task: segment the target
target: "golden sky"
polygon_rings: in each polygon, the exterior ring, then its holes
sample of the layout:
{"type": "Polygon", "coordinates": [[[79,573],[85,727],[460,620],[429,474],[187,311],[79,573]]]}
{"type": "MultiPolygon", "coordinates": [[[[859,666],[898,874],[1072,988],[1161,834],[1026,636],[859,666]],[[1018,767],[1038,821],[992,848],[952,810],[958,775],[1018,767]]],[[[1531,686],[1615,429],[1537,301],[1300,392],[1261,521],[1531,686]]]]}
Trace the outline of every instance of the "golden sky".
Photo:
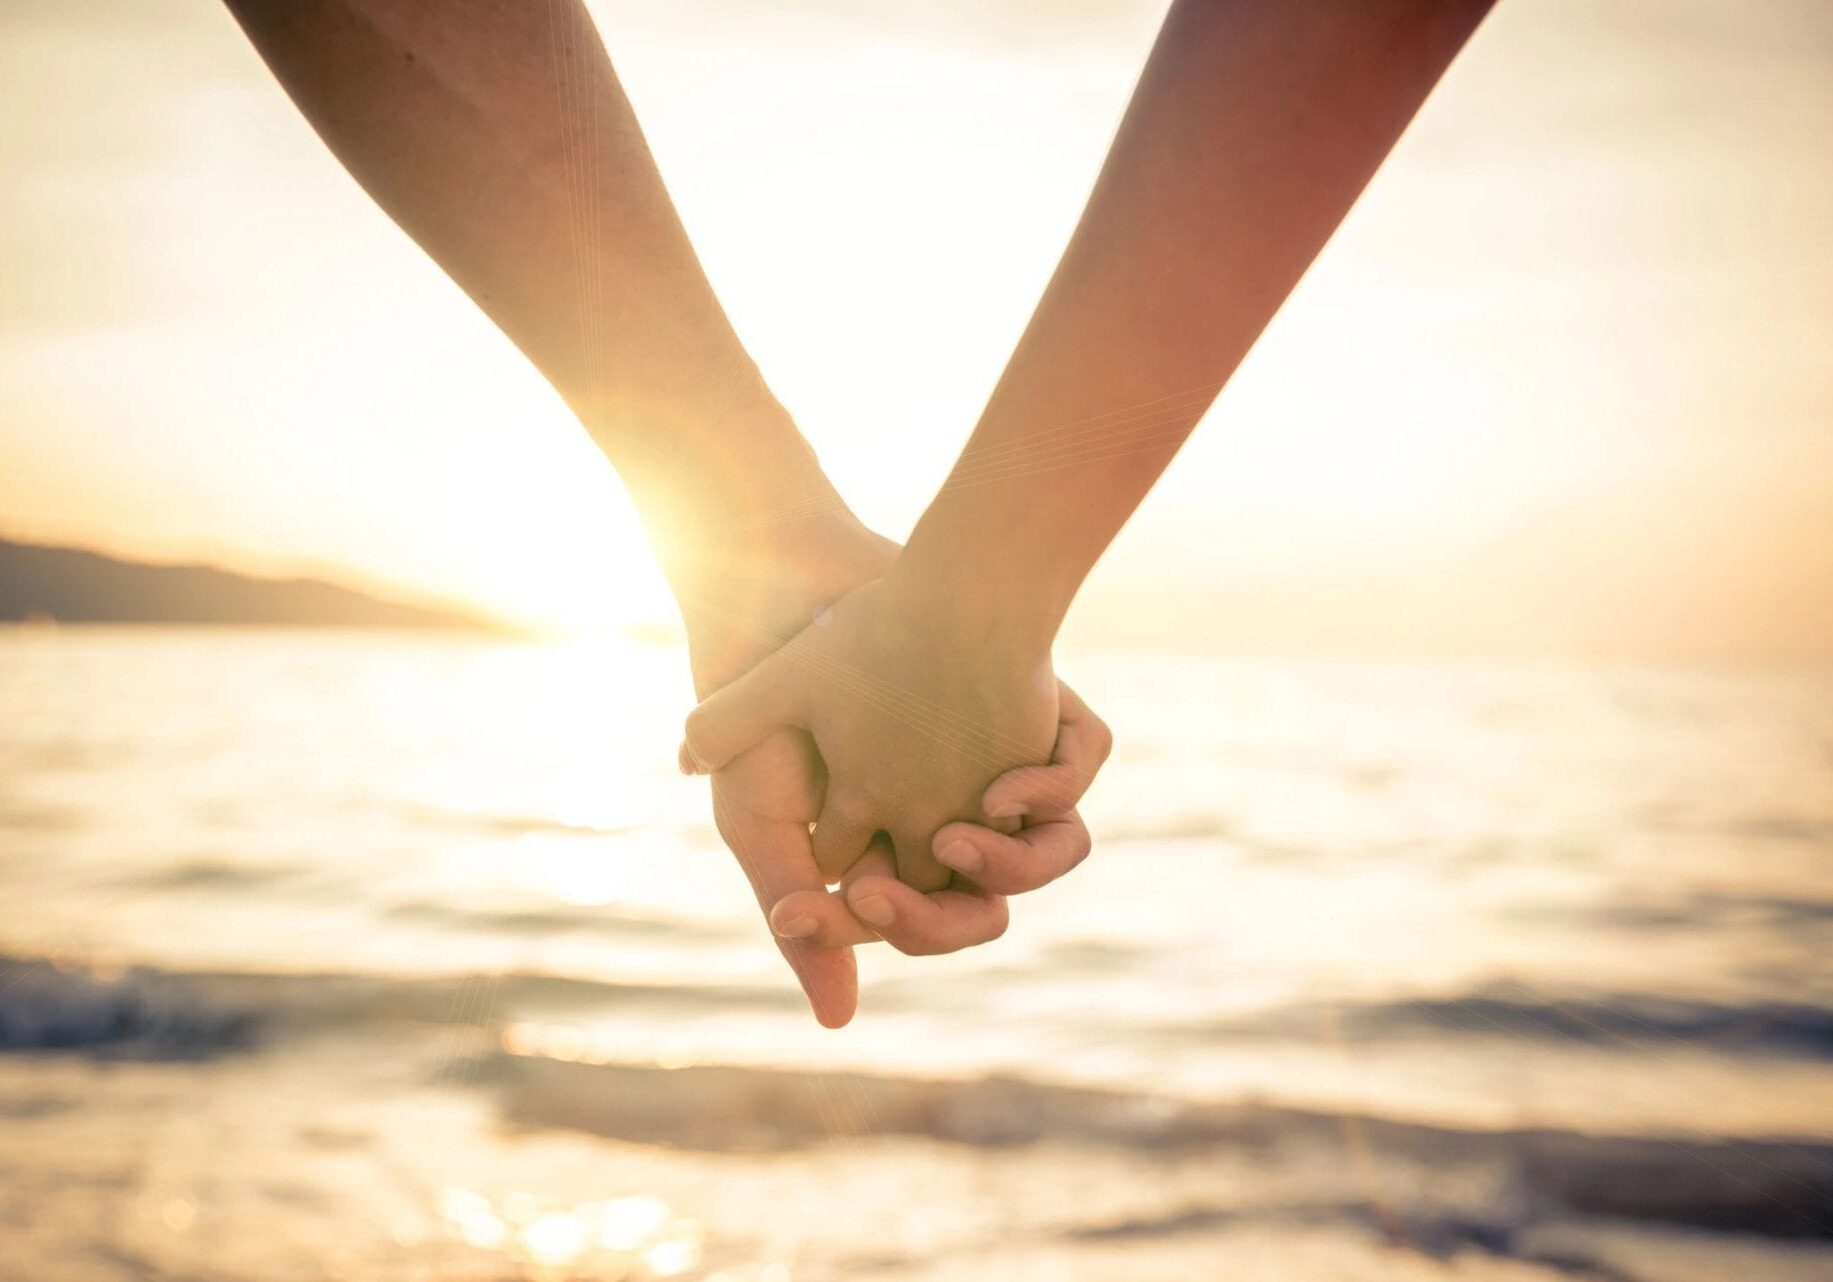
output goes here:
{"type": "MultiPolygon", "coordinates": [[[[1812,0],[1503,0],[1177,464],[1097,572],[1070,626],[1078,635],[1178,645],[1714,657],[1833,657],[1833,4],[1812,0]]],[[[0,26],[0,533],[262,570],[315,571],[469,601],[524,619],[565,623],[666,618],[668,602],[613,475],[524,360],[342,174],[220,9],[190,0],[7,0],[0,26]]],[[[960,448],[1073,223],[1163,9],[1151,0],[707,0],[605,0],[592,7],[710,275],[767,374],[856,508],[887,533],[904,533],[960,448]]]]}

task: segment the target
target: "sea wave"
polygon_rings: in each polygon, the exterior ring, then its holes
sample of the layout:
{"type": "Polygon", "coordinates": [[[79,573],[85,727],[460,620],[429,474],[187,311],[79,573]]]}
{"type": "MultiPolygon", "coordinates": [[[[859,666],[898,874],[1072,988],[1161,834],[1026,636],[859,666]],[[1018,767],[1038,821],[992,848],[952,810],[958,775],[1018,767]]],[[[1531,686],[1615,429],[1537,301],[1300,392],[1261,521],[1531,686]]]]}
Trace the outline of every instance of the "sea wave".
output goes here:
{"type": "MultiPolygon", "coordinates": [[[[802,1001],[787,984],[766,982],[680,983],[615,980],[537,971],[406,976],[353,972],[170,971],[148,966],[117,968],[45,959],[0,957],[0,1050],[139,1046],[175,1050],[190,1042],[207,1052],[244,1045],[255,1030],[380,1020],[501,1025],[517,1021],[660,1006],[687,1012],[799,1012],[802,1001]]],[[[1164,1023],[1141,1028],[1141,1035],[1172,1041],[1316,1041],[1322,1037],[1354,1044],[1433,1037],[1506,1037],[1511,1041],[1663,1049],[1696,1048],[1727,1055],[1833,1060],[1833,1007],[1804,1001],[1719,1002],[1643,992],[1560,991],[1497,980],[1468,990],[1363,1002],[1294,1003],[1207,1021],[1164,1023]]],[[[562,910],[482,914],[484,926],[499,930],[609,929],[642,934],[665,928],[641,919],[607,925],[595,915],[562,910]]],[[[1112,966],[1125,953],[1102,941],[1065,941],[1049,953],[1055,968],[1112,966]]],[[[910,1006],[917,998],[888,983],[876,995],[883,1010],[910,1006]]],[[[452,915],[446,908],[411,904],[403,913],[452,915]]]]}
{"type": "Polygon", "coordinates": [[[248,1010],[203,1000],[183,979],[154,972],[110,972],[67,967],[42,959],[0,962],[0,1051],[81,1051],[110,1056],[168,1059],[202,1058],[250,1044],[256,1021],[248,1010]]]}
{"type": "Polygon", "coordinates": [[[597,824],[585,821],[574,822],[537,814],[477,812],[414,803],[401,803],[391,808],[396,818],[416,829],[435,829],[496,838],[514,838],[535,835],[590,838],[625,835],[639,830],[637,826],[597,824]]]}
{"type": "Polygon", "coordinates": [[[1561,912],[1562,916],[1610,928],[1628,930],[1674,930],[1697,931],[1703,928],[1741,927],[1772,931],[1824,931],[1833,926],[1833,901],[1817,897],[1726,893],[1714,892],[1663,899],[1635,899],[1603,904],[1584,912],[1561,912]]]}
{"type": "Polygon", "coordinates": [[[505,1117],[524,1128],[574,1130],[623,1140],[719,1151],[791,1149],[833,1141],[900,1136],[982,1147],[1005,1147],[1041,1143],[1091,1145],[1166,1156],[1235,1148],[1284,1163],[1363,1161],[1405,1180],[1405,1172],[1462,1172],[1512,1190],[1505,1202],[1532,1210],[1661,1222],[1782,1237],[1833,1239],[1833,1142],[1586,1134],[1548,1129],[1477,1130],[1260,1103],[1206,1103],[1007,1076],[937,1079],[725,1065],[672,1067],[578,1060],[511,1048],[492,1064],[505,1117]]]}
{"type": "Polygon", "coordinates": [[[413,899],[394,904],[385,910],[389,918],[447,928],[510,935],[546,935],[579,932],[626,938],[650,938],[695,942],[749,938],[751,925],[671,916],[639,916],[598,905],[550,904],[519,909],[468,907],[413,899]]]}
{"type": "Polygon", "coordinates": [[[288,1031],[392,1021],[493,1027],[534,1012],[556,1014],[649,1006],[680,1010],[800,1010],[801,998],[785,985],[681,984],[612,981],[535,972],[403,977],[361,973],[295,972],[174,971],[139,965],[116,968],[79,961],[0,957],[0,1052],[57,1051],[172,1058],[202,1057],[245,1048],[288,1031]]]}
{"type": "Polygon", "coordinates": [[[1638,992],[1556,992],[1513,984],[1481,987],[1471,991],[1374,1002],[1297,1004],[1205,1025],[1162,1028],[1162,1034],[1206,1037],[1328,1037],[1354,1043],[1413,1037],[1423,1034],[1507,1038],[1515,1040],[1604,1045],[1687,1046],[1707,1049],[1717,1055],[1758,1054],[1819,1059],[1833,1057],[1833,1009],[1813,1003],[1769,1001],[1730,1003],[1638,992]]]}
{"type": "Polygon", "coordinates": [[[302,864],[256,864],[201,858],[135,872],[111,880],[109,884],[125,888],[156,890],[244,892],[306,877],[313,871],[302,864]]]}
{"type": "MultiPolygon", "coordinates": [[[[1007,1075],[943,1078],[731,1064],[672,1066],[593,1057],[575,1029],[526,1021],[643,1006],[664,1011],[778,1008],[791,1014],[800,999],[787,987],[633,985],[533,973],[410,978],[371,975],[179,972],[137,966],[116,971],[39,959],[0,959],[0,1051],[187,1060],[273,1047],[290,1031],[375,1021],[471,1026],[485,1031],[478,1072],[456,1077],[493,1092],[505,1121],[524,1128],[570,1130],[630,1141],[712,1151],[806,1149],[839,1140],[899,1138],[996,1150],[1043,1144],[1097,1149],[1139,1160],[1177,1161],[1230,1152],[1273,1165],[1367,1162],[1390,1187],[1474,1178],[1503,1191],[1498,1206],[1802,1238],[1833,1239],[1833,1138],[1584,1133],[1543,1127],[1486,1129],[1253,1100],[1199,1100],[1007,1075]]],[[[1350,1014],[1351,1025],[1432,1027],[1469,1005],[1435,1000],[1370,1004],[1350,1014]]],[[[1729,1009],[1680,1003],[1640,1012],[1670,1032],[1725,1018],[1729,1009]]],[[[1824,1036],[1823,1015],[1805,1009],[1781,1012],[1775,1025],[1809,1041],[1824,1036]]],[[[1538,1020],[1546,1006],[1485,996],[1499,1019],[1538,1020]]],[[[1109,1226],[1113,1232],[1176,1232],[1179,1223],[1109,1226]]]]}

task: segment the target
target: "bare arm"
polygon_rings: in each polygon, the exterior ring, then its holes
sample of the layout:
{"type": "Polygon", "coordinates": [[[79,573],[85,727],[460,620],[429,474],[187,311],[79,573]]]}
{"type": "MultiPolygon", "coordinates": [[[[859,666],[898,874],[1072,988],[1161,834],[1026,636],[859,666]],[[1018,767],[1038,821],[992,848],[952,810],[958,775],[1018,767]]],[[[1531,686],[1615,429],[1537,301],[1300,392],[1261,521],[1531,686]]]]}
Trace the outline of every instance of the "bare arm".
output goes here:
{"type": "MultiPolygon", "coordinates": [[[[684,611],[699,685],[708,690],[748,666],[807,620],[810,610],[881,572],[893,549],[854,520],[742,347],[698,262],[591,20],[579,0],[228,0],[230,9],[307,119],[368,193],[475,300],[560,392],[623,476],[684,611]],[[767,537],[723,538],[763,505],[797,500],[811,504],[810,519],[778,524],[767,537]]],[[[804,736],[770,737],[713,788],[716,821],[765,910],[797,891],[819,903],[824,882],[810,852],[807,826],[819,798],[819,764],[804,736]]],[[[782,940],[779,944],[823,1023],[845,1023],[855,1007],[856,981],[850,949],[782,940]]]]}
{"type": "MultiPolygon", "coordinates": [[[[682,606],[701,690],[726,682],[797,631],[819,607],[883,572],[895,548],[863,528],[841,501],[735,335],[700,266],[589,16],[579,0],[228,0],[230,9],[313,127],[380,206],[477,302],[559,390],[624,477],[682,606]],[[801,515],[755,529],[756,514],[788,504],[801,515]]],[[[806,735],[772,735],[713,784],[714,817],[767,912],[787,897],[799,906],[780,944],[824,1023],[844,1023],[854,1010],[855,980],[848,944],[869,939],[825,893],[807,827],[820,805],[822,768],[806,735]]],[[[908,951],[961,947],[996,934],[1005,908],[995,895],[934,905],[924,919],[881,934],[908,951]]],[[[1074,862],[1088,842],[1072,814],[1027,851],[1010,849],[1001,889],[1026,889],[1074,862]]],[[[1014,797],[1030,797],[1037,786],[1018,779],[1005,786],[1014,797]]],[[[1085,770],[1060,762],[1078,795],[1085,770]]]]}
{"type": "MultiPolygon", "coordinates": [[[[875,830],[891,834],[897,876],[920,889],[940,884],[959,863],[930,850],[932,834],[951,819],[987,820],[978,791],[991,774],[1043,758],[1060,713],[1047,677],[1051,644],[1074,593],[1326,241],[1488,8],[1492,0],[1177,0],[1169,13],[1075,235],[962,456],[886,578],[838,603],[828,627],[813,628],[698,708],[687,723],[687,759],[714,768],[778,724],[808,727],[831,770],[815,848],[825,867],[847,866],[875,830]]],[[[848,886],[854,906],[901,893],[881,877],[848,886]]]]}
{"type": "Polygon", "coordinates": [[[1349,209],[1494,0],[1360,0],[1343,4],[1290,0],[1177,0],[1165,22],[1076,233],[964,452],[914,533],[897,569],[977,613],[1018,629],[1029,648],[1047,647],[1084,576],[1143,498],[1349,209]],[[1049,503],[1024,501],[1031,486],[1049,494],[1049,503]]]}
{"type": "MultiPolygon", "coordinates": [[[[725,576],[715,563],[740,557],[735,540],[714,543],[756,507],[813,499],[833,524],[856,525],[735,334],[697,259],[592,21],[579,0],[228,0],[230,9],[307,119],[368,193],[492,318],[560,392],[623,475],[678,592],[725,576]]],[[[779,542],[799,534],[792,523],[771,532],[779,542]]],[[[760,541],[750,538],[743,559],[752,560],[760,541]]]]}

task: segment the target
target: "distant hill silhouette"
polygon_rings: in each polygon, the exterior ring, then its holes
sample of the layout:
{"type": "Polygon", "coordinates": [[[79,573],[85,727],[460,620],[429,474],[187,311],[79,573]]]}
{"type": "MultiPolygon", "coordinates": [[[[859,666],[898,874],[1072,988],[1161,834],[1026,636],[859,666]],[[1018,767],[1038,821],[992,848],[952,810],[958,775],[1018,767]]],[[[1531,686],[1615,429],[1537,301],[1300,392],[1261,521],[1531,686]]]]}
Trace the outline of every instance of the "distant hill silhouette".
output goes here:
{"type": "Polygon", "coordinates": [[[85,550],[18,543],[0,539],[0,622],[48,617],[60,622],[261,625],[493,630],[494,625],[472,615],[381,600],[351,589],[318,580],[257,578],[201,565],[159,565],[125,561],[85,550]]]}

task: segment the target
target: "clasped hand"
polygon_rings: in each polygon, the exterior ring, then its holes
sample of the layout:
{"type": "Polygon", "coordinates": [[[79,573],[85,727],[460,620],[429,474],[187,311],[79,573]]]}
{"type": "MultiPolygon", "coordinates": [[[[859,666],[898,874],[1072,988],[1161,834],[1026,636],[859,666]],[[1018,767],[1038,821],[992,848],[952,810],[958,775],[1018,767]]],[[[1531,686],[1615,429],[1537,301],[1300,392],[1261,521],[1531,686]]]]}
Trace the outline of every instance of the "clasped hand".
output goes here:
{"type": "Polygon", "coordinates": [[[909,954],[940,954],[995,939],[1007,926],[1006,895],[1038,888],[1073,868],[1089,852],[1089,836],[1075,808],[1112,744],[1106,727],[1052,671],[1047,646],[1036,649],[1006,637],[999,621],[951,610],[900,580],[894,568],[807,614],[808,626],[708,695],[688,718],[679,757],[683,772],[712,775],[715,822],[750,877],[781,946],[823,1023],[836,1025],[851,1017],[855,988],[849,946],[881,939],[909,954]]]}

